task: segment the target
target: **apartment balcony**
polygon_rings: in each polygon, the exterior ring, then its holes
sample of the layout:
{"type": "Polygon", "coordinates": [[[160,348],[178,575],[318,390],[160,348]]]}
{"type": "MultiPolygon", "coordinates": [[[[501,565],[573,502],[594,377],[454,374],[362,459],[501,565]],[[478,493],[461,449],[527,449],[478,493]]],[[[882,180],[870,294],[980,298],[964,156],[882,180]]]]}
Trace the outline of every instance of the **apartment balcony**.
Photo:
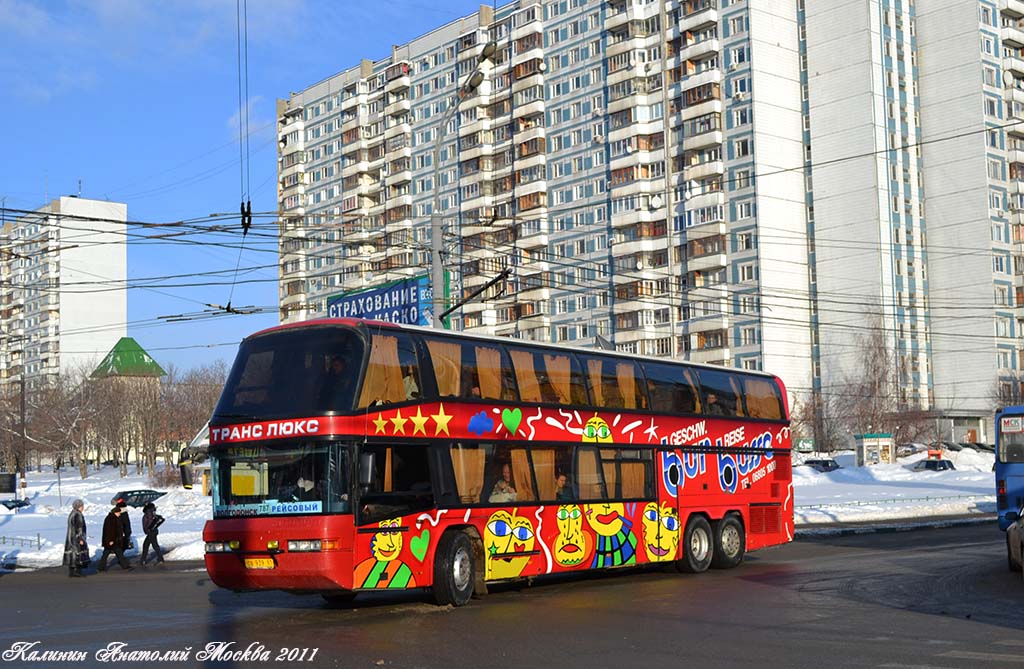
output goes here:
{"type": "Polygon", "coordinates": [[[528,88],[535,86],[544,86],[544,73],[540,72],[536,72],[534,73],[512,82],[511,87],[513,94],[528,88]]]}
{"type": "Polygon", "coordinates": [[[340,128],[341,132],[345,133],[359,127],[366,122],[366,115],[354,114],[351,117],[343,121],[340,128]]]}
{"type": "Polygon", "coordinates": [[[724,175],[724,164],[722,160],[717,160],[686,167],[683,169],[685,181],[698,180],[715,175],[724,175]]]}
{"type": "Polygon", "coordinates": [[[666,243],[664,239],[650,238],[642,238],[616,242],[613,245],[613,257],[616,258],[633,255],[640,253],[649,253],[666,248],[666,243]]]}
{"type": "Polygon", "coordinates": [[[361,173],[367,172],[369,169],[369,163],[367,159],[363,159],[344,166],[341,171],[341,175],[343,179],[361,173]]]}
{"type": "Polygon", "coordinates": [[[684,3],[681,8],[684,14],[679,21],[678,26],[680,32],[693,31],[705,27],[717,24],[719,20],[719,15],[716,0],[703,0],[684,3]]]}
{"type": "Polygon", "coordinates": [[[686,202],[686,210],[694,210],[719,205],[723,205],[725,201],[725,197],[723,191],[714,191],[690,196],[686,202]]]}
{"type": "Polygon", "coordinates": [[[410,88],[411,84],[411,76],[407,73],[390,80],[385,85],[385,92],[392,92],[410,88]]]}
{"type": "Polygon", "coordinates": [[[685,91],[700,86],[707,84],[721,84],[723,79],[722,69],[718,68],[712,68],[703,71],[694,73],[681,80],[681,89],[685,94],[685,91]]]}
{"type": "Polygon", "coordinates": [[[358,93],[360,94],[346,97],[340,102],[340,109],[345,110],[358,107],[362,104],[366,104],[367,100],[367,96],[366,93],[358,93]]]}
{"type": "Polygon", "coordinates": [[[534,33],[543,34],[544,26],[543,22],[540,20],[533,20],[533,21],[514,27],[510,32],[510,40],[514,41],[534,33]]]}
{"type": "Polygon", "coordinates": [[[1008,194],[1013,200],[1013,196],[1017,196],[1024,195],[1024,179],[1015,179],[1008,182],[1008,194]]]}
{"type": "Polygon", "coordinates": [[[714,253],[691,258],[686,261],[686,268],[687,272],[702,271],[726,267],[728,263],[728,256],[724,253],[714,253]]]}
{"type": "Polygon", "coordinates": [[[404,169],[389,175],[385,178],[385,184],[388,186],[398,185],[411,182],[412,178],[412,173],[411,169],[404,169]]]}
{"type": "Polygon", "coordinates": [[[1000,0],[999,5],[1000,12],[1019,18],[1024,18],[1024,1],[1020,0],[1000,0]]]}
{"type": "Polygon", "coordinates": [[[678,56],[680,60],[684,61],[689,60],[699,60],[717,53],[721,50],[721,45],[719,39],[707,39],[702,41],[693,43],[681,49],[678,56]]]}
{"type": "Polygon", "coordinates": [[[615,43],[611,43],[606,46],[605,53],[606,58],[610,59],[616,56],[642,48],[644,43],[638,37],[627,38],[615,43]]]}
{"type": "Polygon", "coordinates": [[[538,46],[539,47],[532,48],[520,53],[513,54],[511,58],[511,64],[513,67],[522,63],[537,59],[543,60],[545,56],[544,49],[538,46]]]}
{"type": "Polygon", "coordinates": [[[632,18],[629,9],[630,5],[624,2],[621,6],[615,7],[608,5],[606,11],[604,25],[603,25],[605,32],[627,24],[632,18]]]}
{"type": "Polygon", "coordinates": [[[724,220],[717,220],[693,224],[686,227],[685,230],[686,240],[692,240],[699,239],[726,234],[726,224],[724,220]]]}
{"type": "Polygon", "coordinates": [[[459,137],[463,138],[477,133],[483,130],[491,129],[491,118],[484,116],[478,116],[471,120],[466,120],[459,124],[457,130],[459,137]]]}
{"type": "Polygon", "coordinates": [[[687,355],[690,362],[701,364],[721,365],[731,359],[731,351],[727,346],[720,348],[716,348],[694,349],[689,351],[687,355]]]}
{"type": "Polygon", "coordinates": [[[1003,26],[1001,29],[1001,38],[1004,45],[1016,48],[1024,47],[1024,30],[1016,26],[1003,26]]]}
{"type": "Polygon", "coordinates": [[[411,124],[408,122],[404,122],[395,124],[385,129],[384,134],[384,139],[388,140],[398,135],[405,134],[411,136],[411,124]]]}
{"type": "Polygon", "coordinates": [[[518,118],[531,116],[545,112],[545,104],[543,100],[536,100],[524,104],[514,109],[514,116],[518,118]]]}
{"type": "Polygon", "coordinates": [[[719,129],[715,129],[693,135],[683,137],[683,150],[693,150],[722,144],[723,140],[723,132],[719,129]]]}
{"type": "Polygon", "coordinates": [[[1009,56],[1002,59],[1004,69],[1015,73],[1019,78],[1024,76],[1024,59],[1019,57],[1009,56]]]}
{"type": "Polygon", "coordinates": [[[384,111],[385,115],[390,116],[397,115],[411,111],[411,100],[407,98],[405,99],[395,101],[385,106],[384,111]]]}
{"type": "Polygon", "coordinates": [[[1004,89],[1003,94],[1004,100],[1024,105],[1024,90],[1014,87],[1009,87],[1004,89]]]}
{"type": "Polygon", "coordinates": [[[682,110],[681,116],[683,121],[702,116],[711,113],[716,113],[721,114],[723,110],[723,104],[721,100],[716,98],[705,101],[698,104],[687,107],[682,110]]]}

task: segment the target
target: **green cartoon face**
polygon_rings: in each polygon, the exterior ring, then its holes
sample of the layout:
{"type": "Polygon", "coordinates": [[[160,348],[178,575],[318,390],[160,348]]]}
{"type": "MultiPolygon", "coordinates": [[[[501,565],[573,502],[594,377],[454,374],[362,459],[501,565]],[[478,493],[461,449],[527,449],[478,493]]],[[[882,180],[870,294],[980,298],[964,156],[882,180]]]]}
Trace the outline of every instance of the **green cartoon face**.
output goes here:
{"type": "Polygon", "coordinates": [[[606,421],[599,416],[595,415],[587,421],[583,429],[582,438],[582,442],[607,443],[612,443],[611,431],[606,421]]]}

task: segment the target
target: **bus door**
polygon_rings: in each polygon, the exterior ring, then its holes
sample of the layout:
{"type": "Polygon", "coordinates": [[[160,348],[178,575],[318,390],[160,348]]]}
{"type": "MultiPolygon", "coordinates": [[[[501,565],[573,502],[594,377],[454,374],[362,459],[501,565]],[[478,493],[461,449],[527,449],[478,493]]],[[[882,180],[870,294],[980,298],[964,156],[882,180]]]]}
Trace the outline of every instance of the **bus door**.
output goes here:
{"type": "Polygon", "coordinates": [[[657,497],[656,501],[648,504],[643,513],[644,548],[650,561],[672,561],[680,558],[681,529],[680,510],[685,484],[685,461],[684,454],[680,449],[665,448],[657,452],[656,473],[656,485],[657,497]]]}

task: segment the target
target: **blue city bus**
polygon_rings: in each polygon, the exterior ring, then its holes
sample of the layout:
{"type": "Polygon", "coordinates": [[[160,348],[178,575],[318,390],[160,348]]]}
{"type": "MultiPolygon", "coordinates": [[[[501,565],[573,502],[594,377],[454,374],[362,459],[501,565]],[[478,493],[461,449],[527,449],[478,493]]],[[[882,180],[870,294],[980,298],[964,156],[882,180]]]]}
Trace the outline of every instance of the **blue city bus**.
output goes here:
{"type": "Polygon", "coordinates": [[[1013,521],[1005,516],[1009,512],[1019,512],[1024,503],[1024,406],[1008,406],[996,412],[996,451],[995,472],[997,499],[998,522],[1000,530],[1005,530],[1013,521]]]}

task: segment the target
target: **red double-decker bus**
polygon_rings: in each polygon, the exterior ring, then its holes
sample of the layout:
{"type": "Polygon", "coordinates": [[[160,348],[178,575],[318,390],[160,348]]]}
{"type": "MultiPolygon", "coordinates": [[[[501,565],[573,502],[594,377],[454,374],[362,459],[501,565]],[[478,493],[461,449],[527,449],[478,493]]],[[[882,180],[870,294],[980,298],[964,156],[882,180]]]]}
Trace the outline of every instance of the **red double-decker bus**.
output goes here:
{"type": "Polygon", "coordinates": [[[358,591],[430,587],[439,603],[461,605],[490,582],[593,569],[667,562],[685,573],[737,566],[746,551],[787,542],[793,537],[791,446],[785,389],[779,379],[768,374],[357,320],[321,320],[269,329],[244,339],[209,427],[214,518],[204,528],[207,570],[216,585],[234,590],[271,589],[319,593],[329,600],[348,598],[358,591]]]}

